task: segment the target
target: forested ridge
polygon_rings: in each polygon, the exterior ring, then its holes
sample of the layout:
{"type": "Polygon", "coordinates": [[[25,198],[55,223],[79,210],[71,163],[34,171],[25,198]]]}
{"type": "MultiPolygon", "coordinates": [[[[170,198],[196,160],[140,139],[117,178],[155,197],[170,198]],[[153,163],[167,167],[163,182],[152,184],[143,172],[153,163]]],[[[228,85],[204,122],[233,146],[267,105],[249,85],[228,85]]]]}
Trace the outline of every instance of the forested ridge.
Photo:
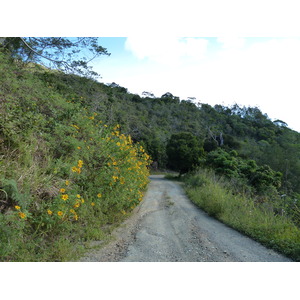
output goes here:
{"type": "Polygon", "coordinates": [[[148,92],[144,92],[142,96],[128,92],[126,88],[115,83],[107,84],[63,74],[44,73],[39,75],[55,88],[62,91],[71,90],[76,94],[80,102],[99,114],[106,124],[119,124],[122,132],[131,136],[132,140],[141,143],[159,170],[174,169],[171,161],[168,157],[167,146],[173,134],[189,133],[195,137],[200,146],[199,153],[199,162],[197,166],[214,169],[216,173],[235,179],[242,183],[252,192],[260,195],[262,199],[271,195],[282,198],[282,210],[287,204],[287,209],[298,205],[300,189],[300,184],[298,179],[300,175],[300,133],[290,129],[282,119],[273,121],[257,107],[247,107],[236,104],[230,107],[219,105],[214,106],[189,99],[181,99],[167,92],[159,98],[148,92]]]}
{"type": "MultiPolygon", "coordinates": [[[[2,245],[0,253],[2,260],[67,260],[80,255],[81,247],[68,253],[75,242],[103,238],[107,224],[113,224],[132,211],[142,198],[143,191],[146,186],[149,165],[160,170],[173,169],[187,177],[201,169],[213,170],[214,174],[226,179],[235,189],[232,193],[241,193],[253,198],[255,203],[271,210],[273,214],[289,217],[296,226],[300,225],[299,201],[300,197],[300,133],[290,129],[284,120],[272,120],[257,107],[210,105],[197,101],[193,98],[181,99],[169,92],[159,97],[147,92],[137,96],[116,83],[106,84],[100,83],[96,79],[45,68],[39,64],[25,62],[12,56],[6,51],[0,51],[0,203],[0,238],[2,245]],[[78,232],[75,238],[70,232],[78,232]],[[30,256],[32,252],[37,253],[35,257],[30,256]]],[[[296,245],[296,253],[300,248],[296,245]]]]}
{"type": "Polygon", "coordinates": [[[168,167],[168,158],[166,152],[166,147],[172,133],[189,132],[197,138],[204,150],[204,160],[212,156],[211,152],[223,151],[230,153],[233,149],[241,159],[254,160],[259,166],[268,165],[274,170],[282,173],[280,192],[290,194],[300,193],[300,184],[298,180],[300,173],[300,163],[299,159],[300,149],[300,133],[290,129],[284,121],[280,120],[271,121],[267,114],[260,111],[259,107],[242,107],[236,104],[230,107],[218,105],[213,106],[203,103],[195,103],[190,100],[181,100],[170,93],[166,93],[160,97],[142,97],[127,92],[126,88],[113,84],[108,86],[96,83],[89,94],[90,100],[93,105],[103,106],[103,116],[108,122],[121,124],[123,131],[131,135],[134,140],[143,143],[148,152],[161,169],[168,167]],[[96,90],[101,90],[103,94],[95,101],[93,94],[102,93],[96,90]]]}

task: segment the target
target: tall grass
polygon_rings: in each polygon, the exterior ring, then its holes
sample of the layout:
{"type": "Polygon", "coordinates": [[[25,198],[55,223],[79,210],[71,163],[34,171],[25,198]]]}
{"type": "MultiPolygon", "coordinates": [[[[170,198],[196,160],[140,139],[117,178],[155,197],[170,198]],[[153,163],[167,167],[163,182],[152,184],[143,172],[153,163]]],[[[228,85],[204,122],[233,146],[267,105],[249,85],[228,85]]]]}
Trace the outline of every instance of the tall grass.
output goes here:
{"type": "Polygon", "coordinates": [[[211,171],[202,170],[192,175],[187,176],[184,178],[186,191],[191,200],[198,206],[204,210],[210,215],[216,218],[235,229],[258,241],[266,246],[274,249],[282,253],[296,261],[300,261],[300,229],[290,220],[284,216],[274,214],[273,210],[269,206],[257,204],[254,199],[242,193],[238,193],[231,187],[229,182],[217,176],[211,171]]]}

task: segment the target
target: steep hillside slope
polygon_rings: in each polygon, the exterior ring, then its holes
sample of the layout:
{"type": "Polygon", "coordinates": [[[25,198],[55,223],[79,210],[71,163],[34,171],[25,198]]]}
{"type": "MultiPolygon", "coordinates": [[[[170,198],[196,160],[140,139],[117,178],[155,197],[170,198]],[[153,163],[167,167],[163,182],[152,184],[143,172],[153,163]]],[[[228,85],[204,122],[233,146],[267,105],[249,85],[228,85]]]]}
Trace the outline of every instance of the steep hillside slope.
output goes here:
{"type": "Polygon", "coordinates": [[[0,53],[0,216],[0,256],[2,261],[70,260],[78,255],[83,248],[83,241],[105,237],[103,225],[114,224],[133,209],[142,199],[142,193],[148,181],[150,157],[146,154],[142,146],[137,143],[133,144],[131,137],[120,132],[120,125],[116,123],[112,126],[104,123],[96,108],[76,90],[76,80],[81,84],[90,83],[77,76],[75,82],[73,77],[64,82],[64,75],[47,71],[36,65],[26,65],[17,61],[12,61],[5,54],[0,53]],[[50,80],[56,79],[56,84],[50,80]]]}

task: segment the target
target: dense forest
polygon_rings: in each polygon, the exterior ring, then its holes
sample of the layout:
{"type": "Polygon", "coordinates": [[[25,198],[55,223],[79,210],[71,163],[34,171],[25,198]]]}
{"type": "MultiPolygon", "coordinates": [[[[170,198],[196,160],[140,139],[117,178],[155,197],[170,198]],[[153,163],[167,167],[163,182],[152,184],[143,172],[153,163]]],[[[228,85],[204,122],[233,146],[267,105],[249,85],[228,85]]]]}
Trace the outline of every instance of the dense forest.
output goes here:
{"type": "MultiPolygon", "coordinates": [[[[45,238],[44,243],[49,246],[55,239],[53,232],[73,230],[74,220],[65,228],[64,222],[51,220],[54,209],[58,210],[58,216],[63,218],[63,209],[57,201],[61,198],[66,203],[73,197],[72,205],[79,209],[79,200],[84,203],[83,197],[102,217],[101,225],[113,222],[116,218],[130,212],[141,200],[142,191],[147,181],[147,169],[152,159],[152,169],[172,169],[183,173],[195,171],[199,168],[212,169],[217,174],[231,181],[237,189],[251,196],[255,196],[258,203],[273,202],[274,214],[288,215],[296,225],[300,225],[299,201],[300,197],[300,133],[293,130],[282,120],[273,121],[257,107],[244,107],[237,104],[227,107],[220,105],[213,106],[190,99],[181,99],[169,92],[159,97],[147,92],[137,96],[116,83],[104,84],[89,76],[48,69],[38,64],[17,59],[6,49],[1,49],[0,54],[0,206],[0,222],[11,227],[0,228],[0,240],[7,241],[9,236],[21,230],[23,235],[18,234],[20,241],[26,236],[43,232],[38,236],[45,238]],[[182,152],[188,153],[188,149],[197,149],[184,158],[174,156],[176,161],[183,160],[182,164],[174,163],[172,151],[184,143],[182,152]],[[33,219],[28,227],[16,223],[14,210],[21,219],[33,219]],[[65,193],[71,181],[73,195],[65,193]],[[125,197],[116,202],[117,194],[125,197]],[[134,175],[130,172],[134,169],[140,170],[134,175]],[[196,154],[194,158],[189,161],[188,157],[196,154]],[[48,211],[44,219],[42,211],[48,211]],[[27,210],[21,211],[23,205],[27,210]]],[[[18,257],[19,245],[2,249],[2,255],[7,260],[26,260],[26,254],[33,249],[23,249],[23,258],[18,257]]],[[[77,221],[79,215],[90,216],[91,212],[85,209],[77,213],[72,207],[66,218],[73,218],[77,221]]],[[[99,234],[89,233],[93,238],[99,238],[99,234]]],[[[53,259],[51,253],[50,258],[41,256],[40,260],[53,259]]],[[[87,218],[82,224],[89,228],[87,218]]],[[[94,218],[90,224],[96,224],[94,218]]]]}

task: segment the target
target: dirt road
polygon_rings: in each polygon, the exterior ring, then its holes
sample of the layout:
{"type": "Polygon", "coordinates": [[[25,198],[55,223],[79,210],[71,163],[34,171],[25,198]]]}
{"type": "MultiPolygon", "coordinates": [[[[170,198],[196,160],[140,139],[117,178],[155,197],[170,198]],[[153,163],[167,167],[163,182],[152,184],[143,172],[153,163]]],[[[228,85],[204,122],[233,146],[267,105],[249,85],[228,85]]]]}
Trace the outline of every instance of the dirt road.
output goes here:
{"type": "Polygon", "coordinates": [[[180,184],[165,179],[160,175],[152,175],[148,190],[141,204],[127,221],[113,233],[117,239],[101,249],[90,253],[80,261],[119,261],[142,262],[175,262],[180,261],[189,262],[287,262],[291,260],[265,247],[210,217],[204,212],[195,206],[186,196],[180,184]]]}

